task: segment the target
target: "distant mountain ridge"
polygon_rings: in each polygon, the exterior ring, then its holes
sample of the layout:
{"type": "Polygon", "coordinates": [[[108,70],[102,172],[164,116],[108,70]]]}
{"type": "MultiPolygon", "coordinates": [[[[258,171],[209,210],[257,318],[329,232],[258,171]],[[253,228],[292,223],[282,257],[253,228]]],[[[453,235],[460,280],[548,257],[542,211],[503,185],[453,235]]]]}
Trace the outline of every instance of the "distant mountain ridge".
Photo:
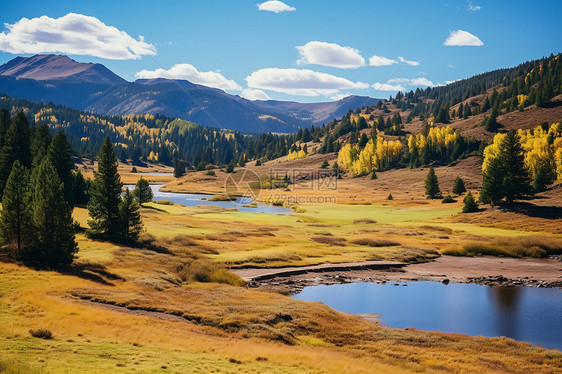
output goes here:
{"type": "Polygon", "coordinates": [[[0,75],[26,79],[41,80],[61,80],[79,82],[97,83],[106,84],[119,84],[127,82],[101,64],[87,63],[80,63],[63,55],[36,55],[31,57],[17,57],[0,67],[0,75]]]}
{"type": "Polygon", "coordinates": [[[0,92],[15,97],[45,103],[50,102],[105,115],[159,114],[191,121],[202,125],[249,132],[278,132],[283,133],[294,132],[303,127],[320,124],[343,117],[350,109],[376,104],[381,100],[368,97],[350,96],[334,102],[316,103],[304,103],[277,101],[251,101],[218,89],[192,83],[186,80],[152,79],[141,79],[134,82],[128,82],[100,64],[81,63],[63,55],[38,55],[30,57],[17,57],[0,67],[0,92]]]}

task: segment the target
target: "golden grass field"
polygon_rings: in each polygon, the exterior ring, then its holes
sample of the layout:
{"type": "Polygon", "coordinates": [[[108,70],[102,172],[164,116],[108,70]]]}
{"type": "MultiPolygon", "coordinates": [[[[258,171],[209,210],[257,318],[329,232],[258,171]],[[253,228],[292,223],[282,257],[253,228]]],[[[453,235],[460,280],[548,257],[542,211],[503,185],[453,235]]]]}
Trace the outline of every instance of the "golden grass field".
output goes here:
{"type": "MultiPolygon", "coordinates": [[[[446,204],[423,199],[421,187],[414,179],[425,176],[426,171],[394,170],[382,173],[373,181],[367,178],[343,179],[337,191],[323,193],[336,193],[338,204],[308,204],[295,207],[296,214],[285,216],[257,213],[245,213],[206,206],[192,207],[146,203],[141,211],[146,230],[142,240],[144,247],[132,248],[88,239],[78,233],[80,251],[73,267],[66,272],[38,271],[6,261],[0,263],[0,372],[25,373],[43,372],[64,373],[88,372],[255,373],[386,373],[405,372],[452,373],[556,373],[562,366],[562,353],[503,338],[483,338],[406,329],[390,329],[357,317],[337,312],[319,303],[303,302],[275,292],[245,288],[237,276],[227,271],[227,266],[279,267],[382,259],[410,262],[428,261],[444,251],[462,250],[462,245],[469,242],[500,243],[532,241],[538,235],[550,245],[559,245],[562,236],[554,229],[561,221],[532,216],[528,225],[516,225],[513,220],[525,221],[520,213],[487,210],[468,217],[460,216],[461,203],[446,204]],[[54,334],[51,341],[32,337],[29,329],[48,329],[54,334]],[[513,214],[512,219],[498,220],[504,214],[513,214]],[[390,190],[393,180],[403,182],[390,190]],[[384,200],[390,191],[396,199],[384,200]]],[[[167,188],[186,191],[199,185],[198,192],[221,193],[223,172],[207,184],[201,182],[208,177],[202,171],[168,184],[167,188]]],[[[436,169],[444,191],[459,173],[475,189],[477,179],[470,160],[466,160],[453,172],[444,168],[436,169]]],[[[87,227],[87,210],[75,207],[74,216],[82,227],[87,227]]],[[[557,195],[548,198],[548,191],[541,204],[559,204],[557,195]]],[[[141,174],[125,174],[126,183],[133,183],[141,174]]],[[[305,160],[312,165],[322,162],[322,157],[305,160]]],[[[289,194],[301,191],[283,191],[289,194]]]]}

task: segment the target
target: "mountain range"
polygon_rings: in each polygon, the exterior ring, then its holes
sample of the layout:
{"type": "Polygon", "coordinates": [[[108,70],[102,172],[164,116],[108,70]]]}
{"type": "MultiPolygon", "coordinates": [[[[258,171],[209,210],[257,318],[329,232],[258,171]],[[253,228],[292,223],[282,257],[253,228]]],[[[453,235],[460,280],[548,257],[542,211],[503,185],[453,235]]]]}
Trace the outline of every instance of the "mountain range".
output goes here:
{"type": "Polygon", "coordinates": [[[338,101],[318,103],[303,103],[284,101],[251,101],[218,89],[192,83],[186,80],[156,79],[140,79],[133,82],[126,81],[101,64],[85,63],[78,62],[64,55],[36,55],[31,57],[17,57],[0,67],[0,93],[28,100],[46,103],[50,102],[103,115],[159,114],[191,121],[202,125],[248,132],[277,132],[284,133],[295,132],[300,128],[329,122],[334,119],[339,119],[351,109],[378,104],[380,100],[375,98],[359,96],[349,96],[338,101]]]}

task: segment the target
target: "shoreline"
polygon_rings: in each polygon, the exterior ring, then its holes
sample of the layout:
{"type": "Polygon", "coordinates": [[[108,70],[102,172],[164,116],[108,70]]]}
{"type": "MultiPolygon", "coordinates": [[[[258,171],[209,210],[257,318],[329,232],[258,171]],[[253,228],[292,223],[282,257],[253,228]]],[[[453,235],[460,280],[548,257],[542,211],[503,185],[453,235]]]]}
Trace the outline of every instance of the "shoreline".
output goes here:
{"type": "Polygon", "coordinates": [[[385,283],[390,282],[435,281],[445,283],[469,283],[490,286],[520,286],[562,288],[562,261],[553,258],[543,259],[525,259],[481,256],[471,257],[441,256],[435,260],[423,263],[407,264],[389,261],[374,261],[338,264],[325,264],[313,266],[286,268],[260,268],[230,269],[248,282],[248,287],[255,288],[262,287],[289,294],[296,294],[306,287],[320,285],[326,285],[365,282],[385,283]]]}

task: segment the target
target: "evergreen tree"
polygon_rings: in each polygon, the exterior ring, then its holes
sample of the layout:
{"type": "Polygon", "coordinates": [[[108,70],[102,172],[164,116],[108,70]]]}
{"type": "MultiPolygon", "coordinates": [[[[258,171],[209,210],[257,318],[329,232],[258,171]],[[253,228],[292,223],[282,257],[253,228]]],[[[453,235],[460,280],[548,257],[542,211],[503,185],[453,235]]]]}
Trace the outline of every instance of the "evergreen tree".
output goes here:
{"type": "Polygon", "coordinates": [[[127,188],[119,205],[119,211],[121,234],[122,238],[126,241],[135,241],[138,237],[143,227],[141,217],[139,211],[140,206],[135,200],[132,193],[127,188]]]}
{"type": "Polygon", "coordinates": [[[88,203],[88,199],[89,181],[86,180],[80,170],[77,170],[74,175],[74,203],[83,205],[88,203]]]}
{"type": "Polygon", "coordinates": [[[61,265],[69,265],[73,260],[78,248],[75,238],[72,216],[65,200],[60,180],[55,169],[46,157],[41,163],[36,178],[32,204],[33,210],[34,236],[34,243],[31,249],[26,251],[25,260],[31,260],[38,261],[41,265],[49,267],[57,267],[61,265]]]}
{"type": "Polygon", "coordinates": [[[327,160],[324,160],[321,166],[322,169],[327,169],[329,166],[329,164],[327,160]]]}
{"type": "Polygon", "coordinates": [[[360,138],[358,144],[358,145],[360,148],[364,148],[368,141],[368,139],[365,133],[363,133],[360,138]]]}
{"type": "Polygon", "coordinates": [[[548,184],[550,184],[554,181],[554,177],[551,166],[547,164],[543,164],[538,170],[534,179],[532,187],[534,192],[541,192],[546,190],[548,184]]]}
{"type": "Polygon", "coordinates": [[[439,187],[438,180],[433,167],[430,167],[425,183],[425,192],[426,194],[429,199],[434,199],[439,198],[441,193],[439,187]]]}
{"type": "Polygon", "coordinates": [[[484,125],[486,130],[491,132],[495,132],[500,126],[501,125],[497,122],[498,112],[498,107],[497,105],[492,108],[492,111],[489,117],[487,117],[484,121],[484,125]]]}
{"type": "Polygon", "coordinates": [[[483,174],[482,187],[480,195],[480,201],[494,205],[498,203],[504,197],[503,192],[503,180],[504,182],[501,160],[497,157],[492,159],[488,165],[486,170],[483,174]]]}
{"type": "Polygon", "coordinates": [[[522,145],[521,145],[519,136],[515,130],[510,130],[500,144],[498,157],[502,166],[504,178],[503,183],[503,189],[504,195],[508,203],[512,203],[515,199],[523,197],[531,193],[530,179],[524,161],[524,154],[522,145]]]}
{"type": "Polygon", "coordinates": [[[106,137],[99,152],[97,157],[98,163],[98,170],[94,172],[94,179],[91,183],[89,194],[90,198],[88,204],[89,215],[92,219],[88,223],[92,228],[86,232],[91,236],[100,236],[112,239],[119,237],[119,216],[118,205],[121,200],[122,184],[120,177],[117,170],[118,163],[113,150],[109,137],[106,137]]]}
{"type": "Polygon", "coordinates": [[[465,197],[463,200],[464,206],[463,204],[462,212],[465,213],[477,212],[478,210],[478,206],[471,192],[469,192],[465,197]]]}
{"type": "Polygon", "coordinates": [[[74,201],[74,176],[73,172],[74,167],[74,163],[72,159],[72,149],[66,137],[65,133],[61,129],[55,136],[48,147],[47,156],[53,166],[57,172],[58,175],[63,184],[63,189],[64,195],[69,207],[72,208],[74,201]]]}
{"type": "Polygon", "coordinates": [[[148,202],[151,202],[153,198],[153,193],[148,181],[141,177],[138,181],[137,180],[136,186],[133,192],[133,196],[137,198],[140,204],[148,202]]]}
{"type": "Polygon", "coordinates": [[[177,152],[174,155],[173,161],[174,171],[174,178],[178,178],[184,175],[185,173],[185,166],[182,160],[179,159],[177,152]]]}
{"type": "Polygon", "coordinates": [[[455,194],[459,195],[465,192],[466,192],[466,190],[464,182],[458,175],[454,183],[454,185],[452,191],[455,194]]]}
{"type": "Polygon", "coordinates": [[[40,164],[44,156],[46,156],[48,148],[52,140],[52,137],[50,133],[47,125],[42,125],[33,128],[30,141],[30,147],[32,158],[32,167],[37,168],[40,164]]]}
{"type": "Polygon", "coordinates": [[[5,138],[8,127],[9,129],[10,123],[10,115],[8,110],[6,109],[1,109],[0,112],[0,148],[4,146],[5,138]]]}
{"type": "Polygon", "coordinates": [[[17,256],[25,245],[29,244],[33,231],[32,227],[31,204],[31,196],[29,192],[29,171],[16,160],[13,166],[7,182],[4,194],[2,198],[2,212],[0,218],[0,230],[2,243],[15,247],[17,256]]]}
{"type": "Polygon", "coordinates": [[[14,161],[18,160],[23,167],[30,168],[31,166],[31,158],[29,138],[29,125],[26,116],[20,111],[13,119],[11,124],[6,133],[4,145],[0,151],[0,196],[3,191],[12,168],[14,161]]]}

